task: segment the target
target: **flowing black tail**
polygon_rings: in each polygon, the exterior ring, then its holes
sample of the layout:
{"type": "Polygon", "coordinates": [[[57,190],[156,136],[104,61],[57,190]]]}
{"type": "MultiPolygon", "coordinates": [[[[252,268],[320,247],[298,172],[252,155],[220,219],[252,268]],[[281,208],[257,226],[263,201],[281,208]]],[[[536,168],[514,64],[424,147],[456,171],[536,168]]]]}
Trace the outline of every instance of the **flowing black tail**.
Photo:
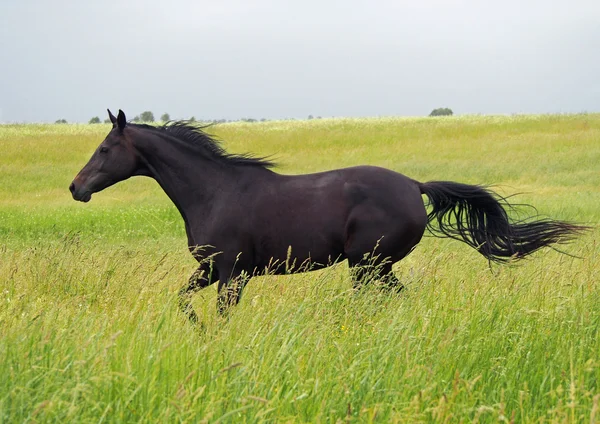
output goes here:
{"type": "Polygon", "coordinates": [[[428,215],[428,228],[436,237],[448,237],[465,242],[477,250],[490,261],[501,262],[508,262],[511,258],[520,259],[545,246],[569,241],[579,234],[589,229],[589,227],[548,219],[537,219],[514,220],[509,217],[507,211],[514,208],[506,199],[486,187],[451,182],[433,181],[419,184],[421,192],[429,198],[432,209],[428,215]],[[432,225],[436,220],[437,228],[432,225]]]}

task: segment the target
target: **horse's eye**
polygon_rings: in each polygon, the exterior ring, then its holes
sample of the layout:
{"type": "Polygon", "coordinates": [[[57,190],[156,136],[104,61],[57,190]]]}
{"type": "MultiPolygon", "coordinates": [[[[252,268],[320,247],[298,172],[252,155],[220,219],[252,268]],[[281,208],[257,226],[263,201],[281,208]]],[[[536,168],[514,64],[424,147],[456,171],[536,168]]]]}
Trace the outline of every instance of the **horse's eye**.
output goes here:
{"type": "Polygon", "coordinates": [[[106,153],[108,152],[108,148],[103,146],[103,147],[100,148],[100,152],[102,153],[106,153]]]}

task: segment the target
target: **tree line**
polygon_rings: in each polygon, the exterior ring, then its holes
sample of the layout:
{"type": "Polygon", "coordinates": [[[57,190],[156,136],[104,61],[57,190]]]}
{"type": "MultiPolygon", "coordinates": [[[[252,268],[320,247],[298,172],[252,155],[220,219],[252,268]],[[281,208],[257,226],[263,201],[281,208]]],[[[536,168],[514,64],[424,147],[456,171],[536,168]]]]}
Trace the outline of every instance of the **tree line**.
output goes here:
{"type": "MultiPolygon", "coordinates": [[[[132,122],[139,123],[151,123],[155,122],[155,118],[153,112],[149,111],[145,111],[133,117],[132,122]]],[[[432,110],[429,115],[430,117],[443,116],[453,116],[453,111],[449,108],[437,108],[432,110]]],[[[87,122],[90,124],[110,123],[109,118],[102,121],[98,116],[94,116],[87,122]]],[[[203,120],[200,122],[215,123],[233,122],[236,120],[216,119],[211,120],[203,120]]],[[[264,122],[268,120],[264,118],[259,120],[252,118],[241,118],[240,121],[245,122],[264,122]]],[[[171,121],[170,114],[165,112],[160,117],[160,121],[165,122],[171,121]]],[[[68,122],[64,119],[60,119],[54,122],[57,124],[65,124],[68,122]]],[[[321,119],[321,116],[313,117],[313,115],[308,115],[307,120],[316,119],[321,119]]],[[[188,119],[189,122],[197,122],[196,118],[193,116],[188,119]]]]}

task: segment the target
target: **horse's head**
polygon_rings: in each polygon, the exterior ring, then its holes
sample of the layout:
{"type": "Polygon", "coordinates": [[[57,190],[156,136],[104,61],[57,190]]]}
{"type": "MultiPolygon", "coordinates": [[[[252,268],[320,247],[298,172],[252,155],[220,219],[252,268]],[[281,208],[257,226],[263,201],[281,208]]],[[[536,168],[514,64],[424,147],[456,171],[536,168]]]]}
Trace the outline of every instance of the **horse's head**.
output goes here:
{"type": "Polygon", "coordinates": [[[88,162],[74,179],[69,188],[75,200],[86,202],[90,200],[93,193],[98,192],[118,182],[135,175],[139,167],[138,156],[131,142],[127,136],[127,124],[125,114],[120,109],[117,118],[109,110],[108,113],[113,127],[105,139],[98,147],[88,162]]]}

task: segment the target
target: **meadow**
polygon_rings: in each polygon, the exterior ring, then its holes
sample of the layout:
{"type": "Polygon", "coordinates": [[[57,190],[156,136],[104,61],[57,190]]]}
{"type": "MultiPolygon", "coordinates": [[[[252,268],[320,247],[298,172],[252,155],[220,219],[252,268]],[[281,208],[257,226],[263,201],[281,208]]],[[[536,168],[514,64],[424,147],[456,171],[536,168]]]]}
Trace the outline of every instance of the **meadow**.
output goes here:
{"type": "Polygon", "coordinates": [[[194,307],[203,323],[202,329],[191,326],[177,308],[177,293],[197,266],[187,249],[183,223],[177,211],[154,181],[137,176],[95,195],[88,205],[73,201],[67,186],[109,130],[109,125],[0,125],[0,422],[462,422],[600,422],[600,159],[600,114],[570,115],[344,119],[221,124],[211,128],[229,151],[276,156],[277,172],[296,174],[362,164],[380,165],[422,181],[447,180],[476,184],[491,184],[502,194],[520,193],[515,200],[534,205],[542,216],[590,224],[595,228],[569,245],[544,250],[520,263],[493,266],[467,244],[426,236],[413,253],[393,268],[407,288],[400,294],[383,293],[374,286],[354,294],[345,262],[315,273],[254,278],[245,290],[241,303],[225,319],[216,314],[214,285],[194,296],[194,307]]]}

